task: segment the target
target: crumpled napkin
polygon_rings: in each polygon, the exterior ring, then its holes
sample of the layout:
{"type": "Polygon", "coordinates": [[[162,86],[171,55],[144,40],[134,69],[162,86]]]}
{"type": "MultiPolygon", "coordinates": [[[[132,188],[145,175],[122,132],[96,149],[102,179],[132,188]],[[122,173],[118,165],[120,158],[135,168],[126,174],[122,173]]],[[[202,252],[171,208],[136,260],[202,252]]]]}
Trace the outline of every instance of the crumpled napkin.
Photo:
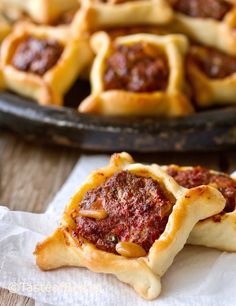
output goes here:
{"type": "Polygon", "coordinates": [[[153,301],[145,301],[136,294],[132,288],[120,282],[113,275],[97,274],[82,268],[64,268],[48,272],[41,272],[36,265],[33,253],[36,243],[42,240],[58,226],[61,215],[70,197],[91,171],[106,164],[109,156],[99,155],[82,156],[65,184],[50,205],[46,213],[38,214],[11,211],[4,207],[0,206],[0,286],[9,290],[35,299],[37,306],[56,305],[76,305],[85,306],[89,305],[118,306],[134,305],[139,306],[147,305],[170,306],[190,306],[194,305],[211,306],[236,306],[236,254],[220,252],[216,250],[202,247],[187,246],[179,253],[171,267],[162,279],[162,292],[160,297],[153,301]]]}

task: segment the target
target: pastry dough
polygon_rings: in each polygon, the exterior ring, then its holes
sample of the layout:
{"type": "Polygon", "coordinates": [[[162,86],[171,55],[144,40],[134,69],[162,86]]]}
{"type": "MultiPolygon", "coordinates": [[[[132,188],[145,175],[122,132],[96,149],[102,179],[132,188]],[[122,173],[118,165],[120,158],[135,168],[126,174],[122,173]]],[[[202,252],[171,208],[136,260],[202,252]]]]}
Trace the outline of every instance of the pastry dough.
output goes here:
{"type": "MultiPolygon", "coordinates": [[[[236,230],[235,226],[236,222],[236,207],[233,207],[232,203],[230,203],[230,206],[226,207],[224,212],[218,215],[208,218],[197,223],[193,229],[188,239],[187,243],[194,245],[198,245],[215,248],[225,251],[229,251],[236,252],[236,230]]],[[[236,175],[235,177],[231,177],[235,182],[235,186],[227,190],[227,186],[225,180],[223,180],[222,185],[225,193],[229,195],[233,199],[234,198],[236,205],[236,199],[233,194],[232,189],[234,189],[236,194],[236,175]]],[[[174,165],[171,165],[172,168],[180,171],[193,170],[193,167],[182,167],[174,165]]],[[[211,174],[227,178],[227,175],[216,171],[210,170],[211,174]]],[[[212,182],[211,185],[216,187],[216,183],[212,182]]],[[[199,176],[194,179],[200,180],[199,176]]],[[[168,169],[165,165],[164,170],[168,169]]],[[[190,183],[191,186],[191,179],[189,179],[190,183]]],[[[194,186],[198,185],[195,182],[194,186]]],[[[180,183],[178,179],[176,181],[180,183]]]]}
{"type": "MultiPolygon", "coordinates": [[[[113,155],[108,166],[92,173],[71,200],[65,211],[60,227],[50,236],[44,241],[38,244],[35,251],[36,261],[39,267],[43,270],[49,270],[65,266],[72,266],[85,267],[95,272],[114,274],[119,280],[130,285],[145,299],[155,299],[160,293],[161,287],[160,282],[160,278],[172,263],[175,256],[183,247],[194,225],[200,220],[219,212],[224,207],[225,201],[223,197],[217,189],[209,186],[202,186],[191,189],[186,189],[180,186],[157,165],[145,166],[141,164],[135,164],[129,154],[125,153],[113,155]],[[88,195],[91,190],[100,190],[102,185],[115,175],[123,171],[151,180],[159,184],[159,188],[172,199],[173,207],[164,230],[160,237],[153,243],[147,255],[129,258],[126,256],[119,255],[98,249],[90,242],[79,235],[75,235],[76,222],[75,222],[81,202],[88,200],[88,195]]],[[[118,204],[123,197],[121,189],[119,189],[118,198],[118,204]]],[[[92,203],[96,204],[97,200],[93,198],[92,203]]],[[[88,223],[90,218],[84,218],[88,223]]],[[[87,217],[91,216],[87,210],[87,217]]],[[[137,196],[140,192],[138,187],[137,196]]]]}
{"type": "Polygon", "coordinates": [[[7,22],[5,18],[1,15],[0,16],[0,43],[2,42],[5,37],[9,34],[11,30],[11,26],[9,22],[7,22]]]}
{"type": "MultiPolygon", "coordinates": [[[[101,29],[115,27],[137,25],[164,24],[169,23],[173,16],[173,11],[165,0],[141,0],[133,1],[135,0],[121,1],[114,1],[110,0],[106,1],[92,0],[82,0],[81,3],[82,9],[84,10],[86,17],[86,21],[85,21],[87,29],[101,29]]],[[[76,27],[76,21],[75,24],[76,27]]]]}
{"type": "Polygon", "coordinates": [[[69,10],[72,9],[79,7],[79,3],[78,0],[23,0],[0,0],[0,4],[5,4],[3,5],[11,6],[14,8],[18,8],[25,12],[27,14],[35,21],[39,23],[51,23],[57,20],[60,16],[60,15],[69,10]]]}
{"type": "MultiPolygon", "coordinates": [[[[35,100],[44,105],[63,105],[63,96],[76,79],[81,71],[89,64],[92,59],[93,55],[90,49],[87,38],[81,35],[80,37],[73,38],[70,34],[68,28],[62,27],[57,28],[42,26],[37,26],[24,21],[23,23],[17,24],[14,30],[4,41],[1,48],[1,63],[3,67],[4,77],[7,88],[17,93],[35,100]],[[47,40],[52,41],[61,47],[62,51],[56,63],[47,69],[41,74],[30,71],[24,71],[13,66],[12,61],[18,46],[30,38],[41,40],[47,40]]],[[[23,51],[20,62],[28,56],[27,51],[23,51]]],[[[50,55],[50,50],[46,52],[46,56],[50,55]]],[[[33,64],[32,58],[29,62],[29,64],[33,64]]],[[[43,49],[41,52],[43,57],[43,49]]]]}
{"type": "MultiPolygon", "coordinates": [[[[192,39],[204,45],[211,46],[230,54],[236,55],[236,34],[235,30],[236,20],[236,9],[235,2],[233,1],[231,2],[235,5],[227,12],[222,20],[217,20],[212,18],[208,18],[192,17],[176,11],[173,20],[172,24],[169,28],[175,32],[185,34],[192,39]]],[[[170,2],[174,0],[169,0],[170,2]]]]}
{"type": "Polygon", "coordinates": [[[187,72],[189,80],[193,90],[193,96],[196,103],[199,107],[208,107],[214,105],[221,105],[236,104],[236,57],[231,56],[220,52],[216,50],[212,49],[205,48],[201,46],[195,46],[190,49],[191,51],[197,54],[199,51],[200,57],[200,61],[203,60],[208,71],[216,75],[222,72],[219,70],[227,71],[231,71],[231,74],[219,77],[212,77],[207,75],[195,61],[190,58],[187,62],[187,72]]]}
{"type": "MultiPolygon", "coordinates": [[[[91,79],[92,91],[91,95],[82,102],[79,107],[79,112],[85,112],[109,115],[122,115],[127,116],[132,115],[145,116],[149,115],[156,116],[173,116],[189,114],[193,112],[193,108],[184,91],[185,86],[184,73],[184,56],[188,47],[188,41],[181,35],[172,35],[160,36],[149,34],[140,34],[118,37],[113,41],[106,32],[98,32],[93,35],[91,39],[92,48],[97,54],[91,72],[91,79]],[[113,50],[113,46],[130,46],[141,43],[152,46],[158,50],[161,50],[167,59],[169,73],[165,90],[155,90],[151,92],[134,92],[120,89],[104,90],[104,75],[106,68],[106,62],[113,50]]],[[[160,83],[157,79],[157,85],[160,83]]]]}

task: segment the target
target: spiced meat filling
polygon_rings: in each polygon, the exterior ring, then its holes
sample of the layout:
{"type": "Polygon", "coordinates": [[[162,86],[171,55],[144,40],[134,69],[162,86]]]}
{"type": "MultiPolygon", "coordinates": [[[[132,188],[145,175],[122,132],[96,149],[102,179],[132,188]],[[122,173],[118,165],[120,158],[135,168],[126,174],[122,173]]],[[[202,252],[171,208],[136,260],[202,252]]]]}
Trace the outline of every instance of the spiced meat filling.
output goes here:
{"type": "Polygon", "coordinates": [[[207,76],[212,79],[221,79],[230,76],[236,72],[236,57],[224,53],[213,48],[200,46],[192,46],[188,54],[187,59],[187,63],[191,64],[192,63],[199,67],[200,70],[207,76]]]}
{"type": "Polygon", "coordinates": [[[19,44],[16,49],[12,59],[12,65],[17,69],[21,71],[29,72],[34,74],[41,75],[40,76],[44,74],[54,66],[55,66],[59,59],[63,51],[63,47],[60,43],[55,40],[51,39],[41,39],[30,36],[19,44]]]}
{"type": "Polygon", "coordinates": [[[103,211],[105,210],[107,214],[105,218],[99,220],[94,218],[84,217],[79,215],[75,217],[76,227],[75,234],[83,237],[100,249],[112,253],[116,253],[116,245],[121,242],[129,242],[141,246],[147,252],[156,240],[164,232],[169,216],[172,212],[173,202],[158,182],[152,179],[136,175],[127,171],[122,171],[115,174],[98,187],[87,192],[80,203],[80,211],[95,210],[103,211]]]}
{"type": "Polygon", "coordinates": [[[205,18],[211,18],[217,20],[222,20],[227,13],[231,10],[232,6],[233,5],[228,2],[223,0],[168,0],[174,9],[174,10],[184,14],[188,16],[194,17],[205,18]]]}
{"type": "Polygon", "coordinates": [[[207,169],[200,166],[193,167],[192,169],[179,169],[174,166],[168,166],[167,173],[175,179],[178,184],[186,188],[191,188],[196,187],[202,185],[211,185],[219,190],[222,194],[226,200],[226,204],[223,212],[231,212],[235,210],[236,202],[236,181],[232,179],[229,175],[221,173],[214,173],[207,169]]]}
{"type": "Polygon", "coordinates": [[[169,70],[167,59],[163,51],[150,44],[142,42],[131,45],[115,45],[113,51],[106,61],[106,68],[104,76],[104,86],[106,90],[117,89],[135,92],[151,92],[159,90],[165,90],[168,84],[169,70]]]}

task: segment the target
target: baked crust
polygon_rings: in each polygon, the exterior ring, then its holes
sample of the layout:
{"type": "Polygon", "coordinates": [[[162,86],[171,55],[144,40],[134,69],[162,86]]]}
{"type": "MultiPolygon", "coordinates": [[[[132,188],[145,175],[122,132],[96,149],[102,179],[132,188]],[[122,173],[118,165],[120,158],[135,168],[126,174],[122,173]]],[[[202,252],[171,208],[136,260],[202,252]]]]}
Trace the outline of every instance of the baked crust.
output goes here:
{"type": "Polygon", "coordinates": [[[0,15],[0,44],[6,36],[10,33],[12,26],[11,27],[10,23],[8,23],[4,17],[0,15]]]}
{"type": "Polygon", "coordinates": [[[200,220],[219,212],[224,207],[225,201],[219,191],[212,187],[208,186],[202,186],[191,189],[186,189],[180,186],[157,165],[145,166],[141,164],[134,164],[131,156],[126,153],[122,153],[113,155],[108,166],[92,173],[78,191],[72,198],[65,211],[60,227],[49,237],[44,241],[38,244],[35,251],[37,265],[43,270],[49,270],[65,266],[72,266],[85,267],[95,272],[114,274],[119,280],[130,285],[145,299],[155,299],[160,293],[161,287],[160,278],[172,263],[175,256],[183,247],[194,225],[200,220]],[[75,228],[75,222],[71,215],[75,210],[87,191],[100,186],[103,182],[114,174],[123,170],[125,170],[144,177],[148,177],[158,181],[165,189],[169,193],[177,200],[170,215],[165,229],[161,236],[154,243],[150,249],[147,256],[135,258],[129,258],[100,250],[80,236],[76,238],[72,233],[75,228]]]}
{"type": "Polygon", "coordinates": [[[27,22],[23,22],[17,24],[13,31],[4,41],[1,47],[1,54],[0,58],[3,69],[4,78],[6,87],[16,92],[17,93],[35,100],[40,104],[45,105],[55,105],[59,106],[63,104],[63,96],[78,76],[81,71],[91,62],[93,55],[86,37],[81,35],[76,37],[76,38],[71,35],[68,27],[60,27],[56,28],[44,26],[37,26],[27,22]],[[29,36],[31,37],[40,38],[53,39],[61,43],[64,49],[57,63],[42,76],[33,73],[17,70],[11,63],[12,57],[15,51],[15,47],[29,36]]]}
{"type": "Polygon", "coordinates": [[[178,12],[176,12],[171,26],[169,27],[175,32],[182,33],[187,35],[192,39],[198,42],[208,46],[214,47],[227,53],[234,55],[236,55],[236,35],[235,31],[236,19],[236,6],[234,6],[224,17],[221,21],[216,20],[209,18],[191,17],[178,12]]]}
{"type": "MultiPolygon", "coordinates": [[[[201,221],[196,224],[191,232],[187,241],[188,244],[204,246],[218,249],[223,251],[236,252],[236,230],[235,226],[236,222],[236,209],[231,212],[226,212],[218,217],[217,220],[213,216],[201,221]]],[[[194,168],[192,167],[182,167],[175,165],[171,165],[176,169],[181,170],[186,170],[194,168]]],[[[219,172],[211,170],[210,172],[214,174],[219,174],[219,172]]],[[[236,181],[236,175],[230,176],[236,181]]],[[[163,167],[163,169],[166,170],[166,166],[163,167]]]]}
{"type": "MultiPolygon", "coordinates": [[[[215,79],[209,77],[199,68],[197,64],[192,61],[187,61],[187,71],[189,79],[193,90],[194,100],[197,105],[202,108],[209,107],[213,105],[222,105],[236,104],[236,72],[226,77],[222,78],[213,78],[215,79]]],[[[236,42],[236,36],[235,39],[236,42]]]]}
{"type": "Polygon", "coordinates": [[[115,27],[137,25],[149,25],[153,24],[160,25],[169,23],[173,16],[173,12],[169,5],[167,4],[165,0],[146,0],[128,1],[121,3],[116,4],[111,2],[106,3],[98,0],[82,0],[81,3],[82,10],[84,10],[86,17],[85,21],[87,29],[91,30],[92,29],[94,30],[115,27]]]}
{"type": "Polygon", "coordinates": [[[60,15],[69,10],[72,9],[79,7],[79,5],[78,0],[37,0],[1,0],[0,2],[5,5],[14,7],[19,9],[23,11],[27,14],[35,21],[39,23],[48,23],[46,24],[53,23],[58,17],[59,19],[60,15]]]}
{"type": "Polygon", "coordinates": [[[82,102],[79,107],[80,112],[110,115],[120,115],[127,116],[132,115],[145,116],[149,115],[156,116],[166,116],[168,117],[189,114],[193,112],[193,107],[184,92],[185,83],[184,78],[184,56],[188,47],[188,41],[181,35],[171,35],[161,36],[144,33],[118,37],[112,40],[108,34],[104,32],[97,32],[92,36],[91,41],[92,48],[97,55],[94,61],[91,72],[91,79],[92,91],[91,95],[82,102]],[[156,91],[149,93],[136,93],[123,90],[104,90],[104,83],[103,79],[106,63],[106,59],[112,48],[112,43],[127,45],[134,44],[141,42],[147,42],[163,50],[167,58],[170,72],[166,91],[156,91]]]}

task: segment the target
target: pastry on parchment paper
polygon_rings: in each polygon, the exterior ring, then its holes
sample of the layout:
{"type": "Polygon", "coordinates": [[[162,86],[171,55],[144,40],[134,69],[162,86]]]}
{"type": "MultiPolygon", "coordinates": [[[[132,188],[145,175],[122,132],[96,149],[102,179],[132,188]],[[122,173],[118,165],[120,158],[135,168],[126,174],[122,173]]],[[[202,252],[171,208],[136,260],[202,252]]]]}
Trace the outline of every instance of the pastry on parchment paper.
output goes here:
{"type": "Polygon", "coordinates": [[[188,239],[189,244],[206,246],[216,248],[220,250],[236,252],[236,230],[235,226],[236,222],[236,184],[235,175],[231,176],[226,174],[198,166],[194,167],[183,167],[175,165],[171,165],[162,167],[167,173],[175,179],[178,184],[187,188],[191,188],[203,185],[209,185],[218,189],[222,193],[226,200],[226,204],[223,210],[219,213],[197,223],[193,229],[188,239]]]}
{"type": "Polygon", "coordinates": [[[113,155],[108,166],[93,172],[75,194],[66,208],[59,228],[45,240],[37,245],[35,252],[37,265],[43,270],[49,270],[65,266],[85,267],[95,272],[114,274],[121,281],[130,285],[141,296],[146,299],[154,299],[160,294],[161,288],[160,279],[172,263],[176,255],[183,247],[192,229],[197,222],[221,211],[225,204],[225,200],[218,190],[210,186],[201,186],[189,189],[181,187],[160,167],[156,165],[146,165],[134,163],[130,155],[126,153],[113,155]]]}

